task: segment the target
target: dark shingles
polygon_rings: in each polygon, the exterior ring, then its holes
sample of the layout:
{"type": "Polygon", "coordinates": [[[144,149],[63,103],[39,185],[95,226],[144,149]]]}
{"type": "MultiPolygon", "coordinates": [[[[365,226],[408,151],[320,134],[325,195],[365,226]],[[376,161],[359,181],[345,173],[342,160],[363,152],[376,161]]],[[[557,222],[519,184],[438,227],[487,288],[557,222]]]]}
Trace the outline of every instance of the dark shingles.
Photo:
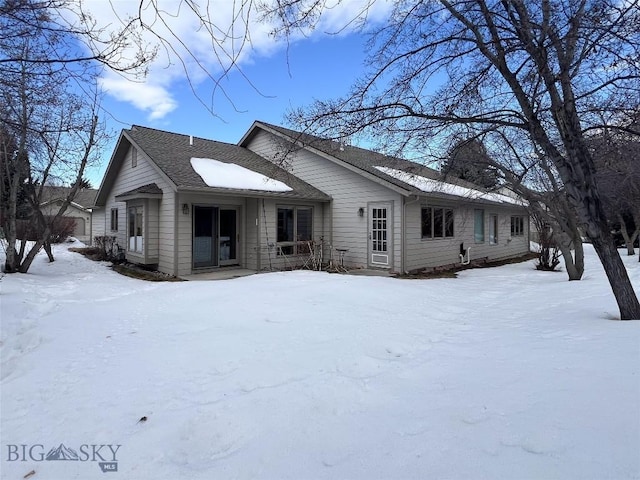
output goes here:
{"type": "Polygon", "coordinates": [[[437,171],[417,163],[354,146],[342,144],[340,142],[311,135],[260,121],[258,122],[307,147],[311,147],[381,179],[407,190],[412,193],[423,193],[418,189],[375,168],[376,166],[390,168],[403,171],[411,175],[417,175],[431,179],[443,181],[442,175],[437,171]]]}
{"type": "Polygon", "coordinates": [[[121,197],[138,194],[147,194],[162,195],[163,193],[162,189],[159,188],[157,184],[153,183],[141,186],[129,191],[120,194],[116,196],[116,198],[121,197]]]}
{"type": "MultiPolygon", "coordinates": [[[[71,188],[66,187],[48,186],[44,186],[42,194],[41,202],[45,203],[56,200],[64,200],[70,192],[71,188]]],[[[91,208],[94,204],[97,193],[97,189],[83,189],[77,191],[75,196],[73,202],[85,208],[91,208]]]]}
{"type": "Polygon", "coordinates": [[[440,198],[495,204],[513,204],[513,200],[505,200],[505,195],[497,195],[469,182],[460,179],[446,178],[438,171],[417,163],[342,143],[289,129],[264,122],[258,121],[257,123],[282,135],[292,141],[305,147],[313,148],[380,179],[401,188],[410,194],[422,196],[427,195],[440,198]],[[431,180],[442,182],[442,191],[425,192],[411,184],[388,174],[374,167],[380,167],[398,170],[412,176],[424,177],[431,180]],[[478,192],[477,197],[462,196],[451,192],[451,184],[478,192]]]}
{"type": "Polygon", "coordinates": [[[173,133],[139,126],[135,126],[125,132],[138,147],[142,149],[174,184],[179,188],[209,189],[213,191],[224,191],[230,189],[208,187],[191,166],[190,158],[208,158],[227,163],[233,163],[271,178],[283,182],[293,189],[288,192],[264,192],[265,195],[326,200],[330,199],[327,195],[272,163],[247,149],[236,145],[194,137],[190,145],[190,135],[173,133]]]}

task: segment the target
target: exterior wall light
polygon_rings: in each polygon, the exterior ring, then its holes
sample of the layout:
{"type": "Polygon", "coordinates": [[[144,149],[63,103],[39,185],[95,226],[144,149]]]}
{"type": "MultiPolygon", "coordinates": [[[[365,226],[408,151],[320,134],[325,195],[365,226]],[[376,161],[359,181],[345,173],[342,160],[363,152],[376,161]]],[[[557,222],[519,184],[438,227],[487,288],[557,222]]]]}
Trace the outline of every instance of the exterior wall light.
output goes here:
{"type": "Polygon", "coordinates": [[[185,203],[182,206],[182,211],[184,215],[188,215],[189,213],[189,204],[185,203]]]}
{"type": "Polygon", "coordinates": [[[361,206],[358,210],[358,215],[359,217],[363,217],[364,215],[364,208],[362,207],[361,206]]]}

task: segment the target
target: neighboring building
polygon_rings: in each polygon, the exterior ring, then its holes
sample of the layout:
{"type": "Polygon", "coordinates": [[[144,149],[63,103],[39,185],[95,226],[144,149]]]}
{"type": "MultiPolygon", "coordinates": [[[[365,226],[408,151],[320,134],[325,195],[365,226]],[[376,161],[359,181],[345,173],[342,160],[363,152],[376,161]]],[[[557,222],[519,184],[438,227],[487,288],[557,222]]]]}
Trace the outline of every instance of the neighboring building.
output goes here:
{"type": "MultiPolygon", "coordinates": [[[[68,206],[63,215],[63,216],[72,218],[75,222],[75,224],[73,236],[85,244],[90,245],[92,238],[92,209],[97,193],[97,189],[82,189],[77,191],[74,199],[68,206]]],[[[41,209],[44,215],[56,215],[71,189],[66,187],[43,186],[41,209]]]]}
{"type": "Polygon", "coordinates": [[[115,236],[129,261],[152,266],[172,275],[184,275],[234,265],[254,270],[275,269],[302,264],[309,259],[309,242],[323,243],[325,258],[342,249],[346,268],[380,268],[397,273],[458,264],[464,259],[497,259],[521,255],[528,251],[528,222],[526,210],[513,198],[480,191],[468,184],[442,183],[439,173],[424,166],[256,121],[237,146],[138,126],[123,131],[111,159],[95,202],[93,234],[115,236]]]}

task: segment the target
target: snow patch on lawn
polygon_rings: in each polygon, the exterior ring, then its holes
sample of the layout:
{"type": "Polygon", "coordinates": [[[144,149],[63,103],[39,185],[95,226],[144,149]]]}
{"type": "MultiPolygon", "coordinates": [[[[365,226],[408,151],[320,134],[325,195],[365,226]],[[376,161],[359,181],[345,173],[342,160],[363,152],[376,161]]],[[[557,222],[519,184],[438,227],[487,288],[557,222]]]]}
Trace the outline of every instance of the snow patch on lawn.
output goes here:
{"type": "MultiPolygon", "coordinates": [[[[44,453],[61,444],[76,450],[83,444],[118,444],[118,475],[123,478],[147,479],[276,478],[280,479],[517,478],[572,479],[595,478],[640,478],[640,322],[607,321],[617,315],[616,305],[593,250],[587,245],[586,280],[569,283],[563,273],[536,272],[532,262],[462,272],[457,279],[403,280],[302,271],[271,273],[217,282],[155,283],[126,278],[59,245],[53,265],[40,254],[29,273],[4,276],[0,284],[2,378],[1,382],[2,478],[21,478],[33,469],[39,478],[105,478],[96,461],[7,461],[7,444],[43,445],[44,453]]],[[[635,287],[640,286],[640,265],[635,257],[623,257],[635,287]]]]}

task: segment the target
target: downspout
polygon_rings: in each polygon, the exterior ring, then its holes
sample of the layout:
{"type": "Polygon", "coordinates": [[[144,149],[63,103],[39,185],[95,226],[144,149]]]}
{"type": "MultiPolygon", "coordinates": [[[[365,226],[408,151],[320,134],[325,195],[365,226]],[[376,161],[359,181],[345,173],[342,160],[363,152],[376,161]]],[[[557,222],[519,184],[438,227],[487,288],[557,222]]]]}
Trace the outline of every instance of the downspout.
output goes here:
{"type": "Polygon", "coordinates": [[[420,198],[417,194],[414,201],[408,202],[406,201],[406,197],[403,197],[402,220],[401,243],[402,247],[401,258],[401,271],[405,274],[409,273],[406,268],[406,231],[407,227],[406,210],[407,206],[420,201],[420,198]]]}
{"type": "Polygon", "coordinates": [[[256,263],[256,268],[259,273],[262,270],[261,265],[261,234],[260,227],[261,229],[260,218],[260,199],[256,197],[256,216],[255,220],[256,230],[256,254],[257,258],[256,263]]]}
{"type": "Polygon", "coordinates": [[[179,194],[176,190],[174,197],[174,260],[174,267],[173,269],[175,277],[178,277],[179,271],[178,267],[179,235],[179,194]]]}
{"type": "Polygon", "coordinates": [[[334,241],[334,230],[333,226],[334,202],[333,198],[332,198],[329,203],[330,210],[329,211],[329,252],[331,252],[333,247],[334,241]]]}

